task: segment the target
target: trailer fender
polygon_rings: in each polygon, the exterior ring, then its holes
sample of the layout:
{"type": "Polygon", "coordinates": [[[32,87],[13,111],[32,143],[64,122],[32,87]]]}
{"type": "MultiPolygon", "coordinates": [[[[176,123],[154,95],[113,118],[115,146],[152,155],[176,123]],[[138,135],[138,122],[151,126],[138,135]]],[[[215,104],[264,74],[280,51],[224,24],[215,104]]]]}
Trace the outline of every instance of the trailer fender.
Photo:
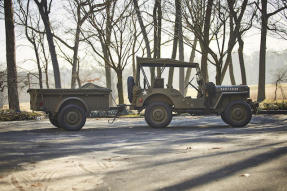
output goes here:
{"type": "Polygon", "coordinates": [[[61,100],[61,102],[57,105],[56,110],[56,112],[59,112],[61,108],[69,104],[73,104],[83,107],[83,109],[87,112],[89,111],[88,107],[84,100],[81,99],[77,97],[68,97],[68,98],[61,100]]]}

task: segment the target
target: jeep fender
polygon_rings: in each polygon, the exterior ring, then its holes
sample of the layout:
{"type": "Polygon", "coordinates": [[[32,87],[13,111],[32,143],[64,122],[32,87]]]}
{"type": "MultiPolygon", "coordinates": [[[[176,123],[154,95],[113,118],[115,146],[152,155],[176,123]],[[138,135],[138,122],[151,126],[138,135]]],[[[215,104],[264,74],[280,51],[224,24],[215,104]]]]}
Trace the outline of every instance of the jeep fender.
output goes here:
{"type": "Polygon", "coordinates": [[[168,96],[163,94],[157,93],[149,95],[147,98],[146,97],[143,103],[143,106],[145,106],[149,104],[151,102],[162,102],[166,103],[171,106],[172,105],[174,105],[171,98],[168,96]]]}
{"type": "Polygon", "coordinates": [[[220,103],[221,103],[225,100],[223,99],[229,98],[232,100],[230,101],[235,100],[242,100],[242,98],[248,98],[249,96],[249,92],[247,91],[243,91],[245,92],[222,92],[222,93],[216,101],[216,102],[213,107],[213,109],[217,109],[220,103]],[[237,98],[240,97],[239,99],[237,98]]]}

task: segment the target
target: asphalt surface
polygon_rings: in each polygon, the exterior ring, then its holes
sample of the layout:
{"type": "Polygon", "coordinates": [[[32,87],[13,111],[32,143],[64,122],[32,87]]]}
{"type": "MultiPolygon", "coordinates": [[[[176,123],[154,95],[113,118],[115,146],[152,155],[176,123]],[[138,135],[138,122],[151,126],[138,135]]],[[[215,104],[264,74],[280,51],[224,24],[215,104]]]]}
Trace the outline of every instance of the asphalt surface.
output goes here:
{"type": "Polygon", "coordinates": [[[287,190],[287,115],[259,115],[254,117],[249,125],[243,128],[233,128],[225,125],[218,116],[196,117],[175,117],[169,127],[164,129],[153,129],[147,126],[143,119],[131,119],[123,118],[118,120],[113,124],[109,124],[107,119],[88,119],[85,127],[80,132],[69,132],[53,127],[47,120],[14,122],[0,122],[0,190],[18,190],[22,191],[31,190],[147,190],[265,190],[287,190]]]}

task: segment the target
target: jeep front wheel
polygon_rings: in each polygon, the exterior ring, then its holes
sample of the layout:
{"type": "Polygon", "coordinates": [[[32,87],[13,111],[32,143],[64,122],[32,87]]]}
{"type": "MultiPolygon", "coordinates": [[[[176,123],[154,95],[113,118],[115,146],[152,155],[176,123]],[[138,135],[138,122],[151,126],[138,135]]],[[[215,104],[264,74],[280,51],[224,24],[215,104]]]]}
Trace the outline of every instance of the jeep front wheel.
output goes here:
{"type": "Polygon", "coordinates": [[[153,127],[154,128],[162,128],[168,126],[172,119],[172,111],[169,105],[165,103],[161,102],[153,102],[149,104],[148,104],[145,111],[145,119],[149,126],[153,127]]]}
{"type": "Polygon", "coordinates": [[[252,112],[250,107],[246,102],[242,101],[233,101],[235,102],[231,102],[226,108],[223,114],[223,119],[230,125],[234,127],[242,127],[248,124],[250,121],[252,117],[252,112]]]}

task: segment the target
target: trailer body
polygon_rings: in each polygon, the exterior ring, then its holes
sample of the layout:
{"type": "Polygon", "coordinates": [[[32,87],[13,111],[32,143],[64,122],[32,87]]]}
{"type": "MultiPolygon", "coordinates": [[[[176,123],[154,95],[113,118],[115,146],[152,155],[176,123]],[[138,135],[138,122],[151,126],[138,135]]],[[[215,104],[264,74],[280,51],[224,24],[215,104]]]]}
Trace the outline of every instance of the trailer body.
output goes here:
{"type": "Polygon", "coordinates": [[[46,112],[49,116],[50,122],[57,127],[63,128],[67,130],[79,130],[85,125],[86,118],[91,111],[102,110],[109,110],[109,97],[112,90],[105,88],[101,87],[91,84],[82,87],[78,89],[29,89],[28,92],[30,95],[30,106],[31,110],[38,111],[42,111],[46,112]]]}

